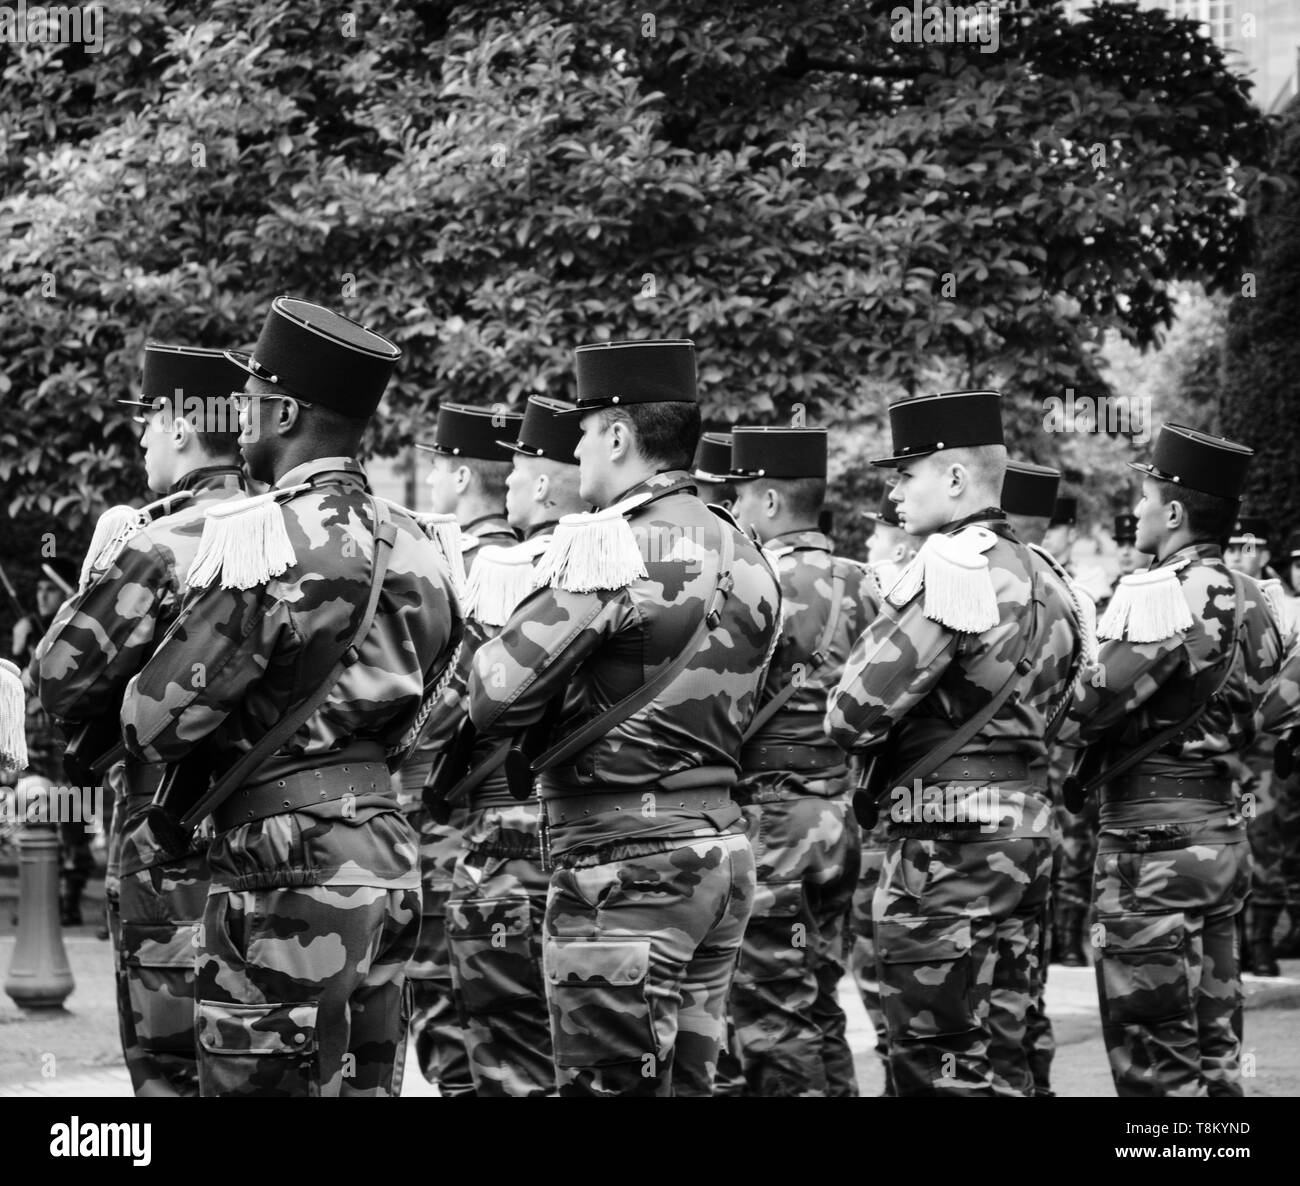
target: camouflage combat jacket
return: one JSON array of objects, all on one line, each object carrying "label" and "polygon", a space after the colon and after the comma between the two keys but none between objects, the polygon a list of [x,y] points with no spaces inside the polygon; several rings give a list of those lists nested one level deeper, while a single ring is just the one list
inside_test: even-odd
[{"label": "camouflage combat jacket", "polygon": [[[310,481],[312,487],[282,504],[285,527],[297,561],[282,574],[248,590],[222,589],[218,580],[188,595],[179,617],[150,661],[128,686],[121,713],[128,750],[146,761],[177,761],[205,738],[228,764],[320,685],[330,670],[333,647],[354,629],[366,605],[374,544],[366,477],[356,460],[334,456],[302,463],[278,479],[279,489]],[[390,515],[397,532],[374,621],[358,652],[323,704],[249,781],[256,784],[290,771],[329,766],[354,742],[371,742],[399,761],[425,698],[431,694],[458,645],[463,628],[460,609],[445,563],[413,517],[395,508]],[[416,844],[385,786],[383,792],[324,802],[236,827],[216,837],[211,855],[214,890],[333,884],[415,889],[419,884]]]},{"label": "camouflage combat jacket", "polygon": [[[978,634],[958,632],[926,616],[923,592],[898,603],[897,584],[886,592],[883,607],[853,649],[837,688],[831,694],[826,720],[827,734],[847,751],[867,749],[889,740],[888,771],[896,776],[933,749],[992,699],[1012,671],[1030,627],[1031,570],[1038,571],[1041,602],[1038,646],[1026,658],[1031,667],[985,727],[960,751],[961,755],[1015,754],[1037,769],[1045,769],[1047,753],[1044,740],[1048,718],[1065,698],[1080,654],[1080,632],[1069,590],[1046,562],[1018,539],[1000,514],[981,512],[941,529],[949,535],[973,524],[997,537],[985,554],[999,614],[995,627]],[[1041,781],[1034,783],[1032,779],[1000,787],[991,808],[997,822],[981,829],[980,838],[1048,835],[1050,812]],[[973,808],[990,799],[952,793],[934,800],[921,818],[937,822],[974,818]]]},{"label": "camouflage combat jacket", "polygon": [[[433,763],[454,735],[466,712],[466,689],[473,656],[484,637],[467,621],[454,671],[444,683],[417,746],[400,774],[403,810],[419,815],[422,811],[421,792]],[[474,520],[464,528],[461,537],[464,568],[467,578],[472,571],[475,559],[484,546],[510,546],[517,542],[518,537],[503,515],[488,515]],[[456,809],[453,820],[464,815],[464,807]]]},{"label": "camouflage combat jacket", "polygon": [[[850,651],[879,609],[873,578],[862,565],[832,555],[830,538],[815,530],[798,530],[775,536],[764,547],[775,562],[782,589],[782,628],[759,700],[760,710],[794,680],[796,691],[747,743],[741,757],[743,770],[768,769],[782,747],[794,747],[787,769],[815,771],[820,779],[846,774],[844,751],[825,734],[824,724],[828,694],[838,683]],[[814,659],[830,615],[833,581],[837,575],[844,579],[838,622],[820,665]],[[824,765],[809,763],[803,751],[816,751]],[[762,753],[762,766],[753,760]]]},{"label": "camouflage combat jacket", "polygon": [[190,490],[194,498],[137,530],[120,548],[95,558],[86,585],[60,608],[38,651],[41,701],[53,716],[72,724],[118,712],[127,683],[144,666],[179,613],[186,588],[186,577],[202,537],[205,509],[215,503],[244,496],[244,480],[237,466],[211,466],[191,471],[171,487],[167,496]]},{"label": "camouflage combat jacket", "polygon": [[[1201,543],[1182,548],[1151,567],[1174,569],[1193,620],[1191,627],[1161,641],[1139,644],[1120,638],[1100,642],[1097,669],[1078,682],[1061,740],[1078,747],[1106,739],[1111,766],[1146,738],[1186,717],[1217,683],[1226,662],[1234,664],[1226,684],[1203,715],[1180,738],[1145,758],[1131,774],[1202,777],[1214,770],[1228,776],[1227,764],[1214,759],[1242,752],[1255,735],[1257,713],[1282,661],[1282,639],[1257,582],[1238,573],[1246,598],[1241,634],[1233,654],[1227,653],[1236,609],[1233,585],[1218,545]],[[1235,807],[1191,799],[1102,804],[1103,842],[1106,828],[1159,823],[1185,824],[1185,840],[1240,837],[1244,824]]]},{"label": "camouflage combat jacket", "polygon": [[[758,546],[695,497],[693,480],[685,471],[664,471],[620,496],[619,502],[643,492],[652,496],[627,515],[648,574],[620,588],[581,593],[543,587],[522,602],[498,637],[483,644],[475,658],[469,688],[471,718],[483,735],[509,736],[540,720],[553,698],[564,698],[554,736],[561,738],[647,682],[652,673],[685,646],[699,624],[712,591],[710,555],[717,556],[723,530],[734,532],[733,589],[723,605],[720,623],[674,681],[656,699],[576,755],[572,762],[548,770],[539,780],[542,792],[625,792],[635,801],[667,775],[701,767],[737,768],[741,734],[752,713],[780,623],[780,586]],[[556,854],[617,843],[621,852],[666,850],[688,837],[739,829],[740,809],[732,805],[711,814],[661,805],[653,812],[604,812],[587,822],[551,829],[551,849]]]}]

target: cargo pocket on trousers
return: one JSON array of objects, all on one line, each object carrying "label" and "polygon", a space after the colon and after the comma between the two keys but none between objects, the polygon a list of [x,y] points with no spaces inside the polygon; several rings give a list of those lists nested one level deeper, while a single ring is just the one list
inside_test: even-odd
[{"label": "cargo pocket on trousers", "polygon": [[526,896],[476,899],[452,899],[448,902],[447,931],[455,980],[466,1010],[470,1014],[489,1012],[522,999],[541,999],[542,991],[529,900]]},{"label": "cargo pocket on trousers", "polygon": [[802,881],[759,883],[755,894],[754,909],[746,928],[737,978],[743,982],[759,982],[803,975],[812,936],[808,933],[804,888]]},{"label": "cargo pocket on trousers", "polygon": [[557,1067],[590,1067],[621,1064],[659,1055],[646,992],[650,958],[649,940],[549,940],[545,948],[544,965],[553,1017],[552,1030]]},{"label": "cargo pocket on trousers", "polygon": [[197,1032],[201,1094],[210,1095],[313,1097],[320,1095],[315,1003],[250,1005],[200,1000],[197,1005]]},{"label": "cargo pocket on trousers", "polygon": [[881,984],[881,1001],[890,1035],[901,1039],[922,1039],[968,1032],[979,1025],[972,1001],[973,972],[970,959],[971,937],[969,920],[962,916],[895,916],[875,921],[875,934]]},{"label": "cargo pocket on trousers", "polygon": [[1105,1016],[1117,1024],[1138,1024],[1189,1016],[1192,1006],[1186,950],[1185,915],[1180,912],[1161,914],[1129,914],[1098,916],[1094,930]]},{"label": "cargo pocket on trousers", "polygon": [[135,1019],[135,1035],[142,1049],[150,1052],[194,1055],[194,925],[122,923],[121,940],[129,1000]]}]

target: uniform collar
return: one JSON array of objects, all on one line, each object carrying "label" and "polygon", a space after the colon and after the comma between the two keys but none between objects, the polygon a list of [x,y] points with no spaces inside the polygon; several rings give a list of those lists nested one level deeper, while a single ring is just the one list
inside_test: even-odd
[{"label": "uniform collar", "polygon": [[193,469],[171,485],[167,492],[169,496],[185,490],[197,492],[201,490],[222,489],[233,491],[243,490],[245,486],[244,476],[239,466],[227,465],[215,465]]},{"label": "uniform collar", "polygon": [[505,516],[497,512],[480,516],[463,525],[461,531],[479,536],[497,534],[516,535],[515,531],[509,524]]},{"label": "uniform collar", "polygon": [[1222,550],[1218,544],[1207,542],[1201,542],[1186,545],[1151,566],[1151,568],[1178,567],[1191,561],[1200,560],[1210,560],[1222,563]]},{"label": "uniform collar", "polygon": [[528,528],[524,535],[524,539],[527,540],[543,533],[553,533],[557,525],[557,520],[550,520]]},{"label": "uniform collar", "polygon": [[673,493],[686,489],[695,490],[696,482],[689,472],[683,469],[677,469],[660,472],[624,491],[606,505],[612,506],[644,492],[652,495],[642,506]]},{"label": "uniform collar", "polygon": [[341,473],[359,481],[367,489],[369,488],[364,469],[356,459],[350,457],[334,456],[313,459],[302,463],[281,475],[273,485],[272,489],[286,489],[330,473]]},{"label": "uniform collar", "polygon": [[799,549],[815,549],[830,552],[832,548],[831,540],[827,535],[813,528],[783,532],[768,540],[764,546],[770,550],[783,552]]},{"label": "uniform collar", "polygon": [[[1007,517],[1005,512],[999,508],[990,506],[979,510],[972,514],[947,524],[939,529],[939,533],[952,534],[965,527],[977,523],[985,523],[993,530],[1006,525]],[[1009,534],[1009,529],[1005,532],[999,532],[999,534]]]}]

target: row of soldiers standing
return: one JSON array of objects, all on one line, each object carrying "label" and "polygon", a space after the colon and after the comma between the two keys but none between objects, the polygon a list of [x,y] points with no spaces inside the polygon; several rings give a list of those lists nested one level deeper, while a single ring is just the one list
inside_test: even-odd
[{"label": "row of soldiers standing", "polygon": [[[1056,560],[1018,540],[1001,505],[1007,465],[997,393],[954,393],[893,404],[890,508],[909,540],[869,568],[836,556],[818,524],[827,479],[824,430],[737,427],[726,466],[689,472],[700,429],[693,345],[681,341],[613,343],[577,349],[575,404],[532,398],[523,417],[444,404],[432,445],[435,514],[418,518],[371,495],[353,457],[399,353],[388,341],[322,307],[279,297],[251,356],[152,346],[146,356],[143,444],[158,503],[92,545],[81,583],[39,648],[40,700],[76,734],[107,716],[121,732],[99,761],[120,783],[113,865],[123,1044],[141,1094],[395,1094],[409,1019],[422,1069],[447,1094],[856,1094],[836,989],[848,953],[845,925],[855,896],[853,962],[879,999],[877,1027],[897,1094],[1025,1094],[1048,1089],[1038,1066],[1054,836],[1046,773],[1056,739],[1106,750],[1093,907],[1103,1021],[1117,1087],[1123,1094],[1239,1093],[1240,990],[1234,937],[1250,865],[1231,780],[1218,765],[1266,727],[1286,732],[1300,710],[1295,678],[1279,681],[1284,627],[1259,584],[1229,572],[1214,541],[1235,508],[1249,450],[1186,429],[1166,428],[1145,475],[1136,543],[1156,564],[1123,582],[1097,631],[1091,603]],[[175,391],[219,393],[234,367],[245,386],[238,451],[161,412]],[[735,519],[700,498],[711,476],[736,484]],[[864,771],[851,805],[851,759]]]}]

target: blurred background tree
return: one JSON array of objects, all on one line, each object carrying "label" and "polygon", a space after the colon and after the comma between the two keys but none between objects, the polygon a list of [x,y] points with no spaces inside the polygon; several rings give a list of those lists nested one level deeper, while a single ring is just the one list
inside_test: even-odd
[{"label": "blurred background tree", "polygon": [[1266,160],[1268,129],[1241,82],[1194,24],[1130,5],[1103,5],[1070,22],[1051,1],[1002,12],[996,46],[894,42],[891,0],[683,0],[643,12],[605,0],[455,3],[402,1],[343,9],[322,0],[124,0],[107,11],[103,53],[56,45],[0,46],[6,102],[0,110],[0,324],[7,349],[0,367],[0,506],[30,522],[52,522],[66,550],[79,554],[87,515],[143,492],[132,425],[110,400],[131,390],[146,337],[218,347],[250,343],[273,296],[285,291],[334,306],[398,340],[406,354],[369,445],[389,456],[421,435],[439,398],[518,404],[530,393],[570,394],[571,348],[583,342],[642,335],[695,338],[710,425],[804,417],[836,428],[837,473],[849,473],[834,505],[849,548],[860,546],[857,493],[876,484],[862,464],[877,447],[887,400],[956,384],[997,384],[1009,398],[1014,448],[1043,458],[1041,401],[1066,389],[1106,394],[1100,351],[1108,333],[1141,349],[1170,324],[1178,284],[1235,289],[1249,245],[1246,203]]}]

